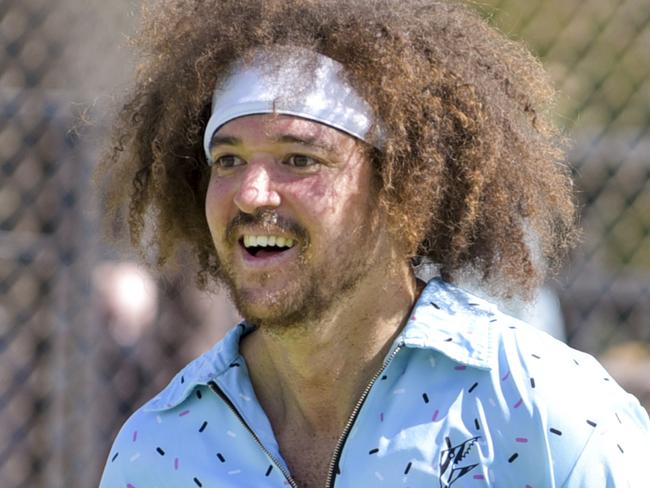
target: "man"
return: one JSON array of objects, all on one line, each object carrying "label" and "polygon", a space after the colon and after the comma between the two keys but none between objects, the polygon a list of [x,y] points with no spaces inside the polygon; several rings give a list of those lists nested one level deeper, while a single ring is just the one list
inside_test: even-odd
[{"label": "man", "polygon": [[[200,285],[222,282],[245,319],[211,350],[179,372],[168,387],[129,418],[111,448],[101,487],[441,486],[557,487],[645,486],[642,462],[650,453],[649,421],[636,400],[620,389],[595,360],[499,312],[496,307],[449,284],[470,273],[500,296],[529,295],[543,276],[542,261],[554,264],[573,239],[574,207],[559,137],[545,111],[553,94],[538,63],[518,45],[503,38],[462,6],[416,0],[348,2],[331,0],[167,1],[157,4],[145,19],[141,40],[146,56],[137,85],[116,126],[115,145],[101,166],[111,208],[129,202],[129,226],[134,244],[156,251],[160,266],[189,249],[196,260]],[[416,276],[416,263],[440,272],[427,284]]]}]

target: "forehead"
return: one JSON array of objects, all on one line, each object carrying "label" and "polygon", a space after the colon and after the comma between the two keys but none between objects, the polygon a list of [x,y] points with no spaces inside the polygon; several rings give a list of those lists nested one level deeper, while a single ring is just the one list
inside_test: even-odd
[{"label": "forehead", "polygon": [[352,149],[358,141],[353,137],[334,128],[324,124],[299,117],[287,115],[263,114],[245,116],[232,120],[225,124],[215,133],[214,137],[232,137],[240,139],[245,142],[255,142],[284,140],[285,141],[292,139],[320,143],[340,149]]}]

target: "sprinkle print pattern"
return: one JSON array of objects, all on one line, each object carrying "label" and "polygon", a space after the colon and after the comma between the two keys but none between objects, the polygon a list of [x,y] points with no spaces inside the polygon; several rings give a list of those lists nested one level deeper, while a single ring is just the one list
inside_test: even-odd
[{"label": "sprinkle print pattern", "polygon": [[[550,465],[557,480],[567,480],[586,439],[595,439],[610,447],[610,455],[628,458],[640,442],[622,432],[642,433],[649,442],[647,428],[630,415],[630,406],[614,382],[587,356],[554,344],[494,311],[484,312],[480,301],[452,302],[448,295],[426,300],[426,292],[412,316],[413,337],[426,337],[430,344],[408,345],[408,334],[404,334],[406,344],[379,376],[353,424],[339,458],[333,463],[338,486],[403,486],[409,488],[437,486],[514,486],[539,488]],[[222,363],[219,384],[241,418],[199,379],[209,377],[200,367],[187,366],[152,406],[143,408],[131,418],[111,449],[100,488],[155,486],[148,472],[163,476],[173,486],[213,487],[221,484],[275,488],[291,485],[281,454],[268,440],[273,437],[251,388],[242,386],[246,368],[233,346],[218,345],[216,354],[229,354],[228,360],[200,359],[207,369]],[[557,390],[563,395],[549,405],[571,405],[557,411],[546,411],[548,422],[543,430],[531,421],[529,412],[546,406],[539,402]],[[489,329],[503,344],[492,351],[481,343],[481,331]],[[588,396],[598,389],[601,403],[617,399],[617,408],[598,405]],[[464,322],[457,318],[466,312],[462,307],[471,307],[474,319]],[[552,460],[544,457],[542,445],[549,445],[551,453],[563,453]],[[249,425],[266,450],[262,450],[243,422]],[[463,344],[471,344],[463,358]],[[238,335],[234,335],[230,343],[238,344]],[[425,335],[417,332],[423,327],[427,328]]]}]

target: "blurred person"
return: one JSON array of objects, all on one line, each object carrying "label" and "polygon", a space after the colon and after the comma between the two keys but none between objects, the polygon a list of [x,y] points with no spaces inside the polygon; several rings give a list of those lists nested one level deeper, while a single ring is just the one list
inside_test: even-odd
[{"label": "blurred person", "polygon": [[[181,370],[160,394],[136,411],[123,426],[109,453],[101,487],[150,487],[411,486],[584,487],[647,486],[643,463],[650,454],[650,427],[647,413],[592,358],[499,311],[494,305],[454,285],[465,272],[480,277],[483,288],[500,297],[529,297],[575,241],[575,208],[562,140],[547,111],[554,93],[540,64],[519,44],[509,41],[461,4],[411,0],[345,2],[341,0],[164,0],[147,9],[138,41],[144,55],[137,82],[118,117],[111,146],[98,173],[113,220],[126,205],[131,240],[146,253],[155,248],[159,267],[173,266],[179,257],[194,256],[199,287],[225,286],[244,320],[207,352]],[[440,274],[425,283],[414,272],[424,262]],[[535,235],[536,251],[527,245]]]},{"label": "blurred person", "polygon": [[611,373],[621,384],[624,387],[638,398],[646,410],[650,411],[650,344],[638,341],[625,341],[609,347],[602,355],[602,362]]}]

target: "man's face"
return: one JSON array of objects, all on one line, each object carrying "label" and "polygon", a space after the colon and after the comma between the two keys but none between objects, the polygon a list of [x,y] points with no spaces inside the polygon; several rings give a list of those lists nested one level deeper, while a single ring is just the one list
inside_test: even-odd
[{"label": "man's face", "polygon": [[255,115],[233,120],[222,127],[214,136],[211,151],[215,161],[206,197],[206,215],[219,260],[222,276],[241,314],[247,319],[260,325],[285,326],[319,318],[337,300],[342,299],[362,281],[372,267],[387,258],[385,226],[377,209],[372,170],[358,142],[353,138],[325,125],[289,116]]}]

